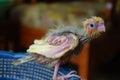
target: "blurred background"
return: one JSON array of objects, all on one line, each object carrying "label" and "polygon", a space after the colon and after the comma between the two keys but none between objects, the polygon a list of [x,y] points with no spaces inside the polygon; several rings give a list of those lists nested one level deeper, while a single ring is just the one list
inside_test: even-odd
[{"label": "blurred background", "polygon": [[87,71],[85,71],[87,80],[120,80],[120,75],[119,77],[120,71],[120,0],[0,0],[0,50],[3,50],[17,52],[26,52],[26,49],[33,43],[34,39],[39,39],[43,36],[44,36],[48,29],[53,26],[56,25],[71,25],[75,26],[81,24],[82,20],[83,20],[88,17],[93,16],[99,16],[103,18],[105,22],[106,28],[107,29],[106,33],[102,35],[103,36],[99,38],[94,40],[90,43],[89,49],[87,57],[85,57],[87,61]]}]

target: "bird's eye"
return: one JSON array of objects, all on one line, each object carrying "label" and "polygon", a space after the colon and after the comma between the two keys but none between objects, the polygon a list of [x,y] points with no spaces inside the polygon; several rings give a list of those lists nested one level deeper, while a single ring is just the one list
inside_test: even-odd
[{"label": "bird's eye", "polygon": [[94,27],[94,25],[92,24],[90,24],[90,27]]},{"label": "bird's eye", "polygon": [[89,24],[90,27],[93,28],[96,26],[93,24]]}]

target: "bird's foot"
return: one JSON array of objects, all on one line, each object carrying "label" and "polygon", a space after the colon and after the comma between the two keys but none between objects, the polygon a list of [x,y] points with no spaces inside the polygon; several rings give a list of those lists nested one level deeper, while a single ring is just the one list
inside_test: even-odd
[{"label": "bird's foot", "polygon": [[72,71],[66,75],[57,77],[52,79],[55,80],[66,80],[71,77],[75,77],[79,78],[81,77],[75,74],[72,74],[76,72],[77,71]]}]

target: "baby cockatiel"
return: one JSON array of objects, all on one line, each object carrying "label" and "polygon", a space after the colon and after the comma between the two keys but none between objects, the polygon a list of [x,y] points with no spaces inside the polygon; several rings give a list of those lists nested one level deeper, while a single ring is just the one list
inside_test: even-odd
[{"label": "baby cockatiel", "polygon": [[15,61],[14,64],[16,65],[33,60],[35,60],[37,63],[51,67],[55,67],[54,69],[53,80],[64,80],[70,77],[74,76],[78,77],[80,76],[73,75],[71,71],[70,74],[69,74],[65,76],[57,76],[57,71],[58,73],[59,67],[62,63],[63,64],[69,60],[73,55],[77,55],[80,51],[85,43],[93,39],[98,37],[103,32],[105,32],[105,27],[103,19],[99,17],[94,17],[96,16],[89,18],[84,21],[82,26],[78,27],[71,26],[67,26],[61,27],[62,26],[52,29],[50,29],[48,33],[47,33],[45,37],[44,37],[40,40],[36,40],[35,39],[34,44],[31,45],[27,51],[30,55],[30,56],[25,57],[21,59]]}]

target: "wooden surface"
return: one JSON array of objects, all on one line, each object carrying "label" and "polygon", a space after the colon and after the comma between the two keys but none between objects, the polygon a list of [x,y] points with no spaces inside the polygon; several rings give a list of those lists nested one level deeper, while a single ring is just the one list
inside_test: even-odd
[{"label": "wooden surface", "polygon": [[83,48],[82,52],[77,56],[72,58],[71,61],[73,63],[77,65],[78,67],[78,72],[82,79],[84,80],[88,80],[88,72],[89,66],[88,68],[89,64],[89,43],[86,43]]},{"label": "wooden surface", "polygon": [[20,33],[20,46],[26,48],[30,47],[28,46],[32,44],[35,39],[39,39],[43,37],[45,34],[47,30],[43,29],[38,29],[30,27],[25,26],[21,26]]}]

